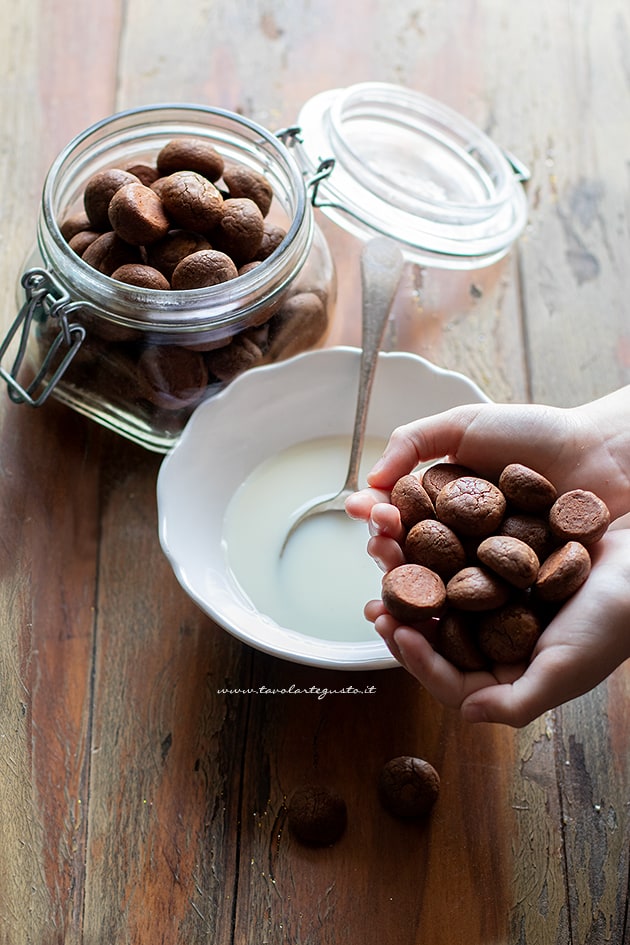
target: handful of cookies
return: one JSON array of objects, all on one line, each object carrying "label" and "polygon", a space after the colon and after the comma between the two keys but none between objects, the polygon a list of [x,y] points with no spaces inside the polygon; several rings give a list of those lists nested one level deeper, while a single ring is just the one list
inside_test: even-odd
[{"label": "handful of cookies", "polygon": [[411,473],[398,480],[391,493],[391,503],[398,508],[405,531],[403,546],[406,562],[387,573],[382,582],[382,599],[387,609],[399,622],[416,626],[429,618],[439,618],[435,647],[453,664],[465,671],[481,670],[494,663],[514,664],[527,661],[543,629],[564,602],[586,581],[591,569],[590,547],[602,537],[611,521],[607,505],[591,491],[576,489],[559,494],[552,482],[534,470],[516,462],[506,466],[495,483],[479,476],[473,471],[456,463],[438,462],[420,474]]}]

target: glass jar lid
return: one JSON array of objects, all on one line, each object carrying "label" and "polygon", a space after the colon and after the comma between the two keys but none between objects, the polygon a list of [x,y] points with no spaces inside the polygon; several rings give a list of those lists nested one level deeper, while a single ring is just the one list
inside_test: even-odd
[{"label": "glass jar lid", "polygon": [[447,268],[470,268],[489,264],[504,255],[525,227],[528,206],[522,182],[528,178],[528,171],[505,153],[475,125],[450,108],[418,92],[386,83],[364,83],[341,89],[325,91],[308,100],[298,116],[300,141],[298,147],[305,173],[314,174],[326,158],[335,159],[332,171],[316,188],[314,204],[339,225],[365,240],[377,232],[394,238],[401,243],[408,257],[425,264]]}]

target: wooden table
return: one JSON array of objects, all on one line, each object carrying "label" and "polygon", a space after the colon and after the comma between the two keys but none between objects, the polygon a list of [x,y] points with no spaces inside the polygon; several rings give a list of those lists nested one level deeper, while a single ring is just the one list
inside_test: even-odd
[{"label": "wooden table", "polygon": [[[0,405],[0,582],[0,944],[5,945],[201,945],[365,945],[592,945],[629,943],[630,667],[624,666],[596,690],[517,731],[497,726],[469,727],[430,698],[401,670],[346,675],[296,666],[252,651],[212,624],[181,591],[158,545],[155,488],[160,459],[52,402],[38,411],[12,405],[5,395]],[[0,257],[3,327],[15,316],[16,281],[32,241],[44,174],[57,151],[81,129],[120,108],[160,101],[203,102],[242,112],[274,130],[294,121],[301,103],[319,90],[366,80],[392,81],[418,89],[459,110],[531,167],[529,223],[491,305],[431,327],[416,348],[440,365],[470,374],[495,399],[573,405],[630,381],[630,105],[630,11],[626,2],[451,0],[442,3],[280,0],[226,3],[104,0],[101,4],[35,0],[7,6],[0,21],[0,113],[2,117]],[[437,765],[443,788],[432,818],[420,827],[401,824],[382,812],[372,789],[382,762],[399,753],[421,754]],[[349,827],[341,842],[323,851],[300,847],[285,830],[284,799],[298,784],[314,777],[339,789],[348,803]],[[221,695],[222,689],[291,686],[373,686],[376,692],[359,696]],[[344,253],[333,245],[342,280]]]}]

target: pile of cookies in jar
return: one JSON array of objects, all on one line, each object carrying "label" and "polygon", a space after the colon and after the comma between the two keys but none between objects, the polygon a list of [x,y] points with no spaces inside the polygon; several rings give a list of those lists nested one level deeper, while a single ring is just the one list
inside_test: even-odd
[{"label": "pile of cookies in jar", "polygon": [[[93,270],[96,278],[107,276],[121,286],[144,294],[128,329],[122,319],[92,317],[89,304],[81,316],[88,334],[67,375],[70,382],[121,404],[138,403],[148,411],[161,410],[161,424],[167,414],[194,406],[205,395],[220,388],[247,369],[294,355],[321,342],[329,326],[330,300],[318,274],[304,266],[298,278],[275,276],[281,288],[269,287],[263,274],[245,297],[243,316],[232,300],[239,297],[228,286],[263,265],[286,241],[290,222],[283,207],[277,205],[269,177],[242,162],[227,161],[211,143],[201,138],[187,137],[168,140],[150,163],[132,161],[96,171],[85,183],[80,202],[58,224],[68,248]],[[155,290],[181,300],[198,290],[218,290],[226,286],[226,306],[219,305],[216,327],[212,316],[215,295],[209,300],[207,321],[197,331],[187,328],[185,301],[157,301],[155,318],[145,292]],[[167,333],[164,316],[171,318],[182,310],[181,333]],[[194,327],[205,310],[194,301],[189,322]],[[39,329],[43,341],[46,327],[55,332],[55,324]]]}]

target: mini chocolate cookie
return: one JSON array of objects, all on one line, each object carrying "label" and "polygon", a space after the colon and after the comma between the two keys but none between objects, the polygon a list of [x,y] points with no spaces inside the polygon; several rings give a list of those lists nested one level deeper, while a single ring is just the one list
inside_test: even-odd
[{"label": "mini chocolate cookie", "polygon": [[143,162],[125,165],[124,170],[136,176],[145,186],[149,186],[157,180],[160,175],[156,167]]},{"label": "mini chocolate cookie", "polygon": [[108,210],[109,221],[113,229],[122,239],[131,244],[141,246],[160,240],[167,234],[170,226],[169,220],[165,213],[161,200],[153,190],[138,181],[124,185],[118,189],[111,199]]},{"label": "mini chocolate cookie", "polygon": [[477,549],[477,557],[481,563],[512,585],[521,589],[529,587],[534,583],[539,569],[539,560],[533,549],[529,545],[517,538],[503,535],[494,535],[488,537],[481,542]]},{"label": "mini chocolate cookie", "polygon": [[399,756],[388,761],[381,770],[378,782],[378,794],[383,807],[395,817],[404,819],[419,818],[428,814],[438,798],[440,787],[440,778],[435,768],[428,762],[423,759],[411,756]]},{"label": "mini chocolate cookie", "polygon": [[551,530],[555,536],[565,541],[574,540],[586,545],[591,544],[599,540],[606,531],[610,523],[610,513],[605,503],[595,494],[586,490],[576,489],[567,492],[558,497],[549,512],[549,522]]},{"label": "mini chocolate cookie", "polygon": [[261,261],[269,257],[281,244],[287,234],[286,230],[278,225],[271,224],[266,222],[264,227],[262,239],[257,254],[257,258]]},{"label": "mini chocolate cookie", "polygon": [[511,515],[506,515],[499,529],[498,534],[517,538],[529,545],[534,551],[540,561],[544,560],[554,547],[554,538],[548,523],[548,517],[529,515],[525,513],[516,513]]},{"label": "mini chocolate cookie", "polygon": [[245,275],[250,272],[257,268],[262,264],[260,260],[254,260],[244,264],[238,268],[238,276]]},{"label": "mini chocolate cookie", "polygon": [[332,846],[343,835],[347,824],[347,810],[345,801],[338,793],[326,787],[314,785],[306,785],[297,789],[290,798],[287,807],[287,817],[289,830],[298,841],[306,845],[316,847]]},{"label": "mini chocolate cookie", "polygon": [[267,354],[268,360],[272,361],[293,356],[313,346],[323,338],[328,327],[328,317],[327,308],[320,296],[313,292],[300,292],[292,295],[283,302],[280,309],[273,314],[262,312],[260,320],[256,320],[257,325],[270,318],[269,333],[269,346]]},{"label": "mini chocolate cookie", "polygon": [[220,221],[224,199],[216,186],[205,177],[195,171],[181,170],[159,179],[152,186],[161,199],[167,214],[177,227],[204,235],[209,234]]},{"label": "mini chocolate cookie", "polygon": [[70,242],[74,236],[83,231],[94,229],[86,213],[80,211],[66,217],[60,225],[60,232],[66,241]]},{"label": "mini chocolate cookie", "polygon": [[475,473],[469,468],[459,464],[444,461],[444,462],[435,463],[424,471],[421,482],[434,504],[438,494],[447,483],[463,476],[471,476]]},{"label": "mini chocolate cookie", "polygon": [[508,601],[510,594],[510,588],[502,579],[487,569],[477,566],[468,566],[455,574],[448,582],[446,587],[447,602],[457,609],[468,611],[485,611],[500,607]]},{"label": "mini chocolate cookie", "polygon": [[528,660],[542,631],[541,620],[532,608],[520,603],[511,603],[481,616],[479,621],[478,640],[481,651],[493,662],[504,664],[520,663]]},{"label": "mini chocolate cookie", "polygon": [[487,667],[489,661],[479,648],[477,637],[477,616],[461,611],[450,610],[440,618],[436,649],[441,655],[459,669],[466,672],[479,671]]},{"label": "mini chocolate cookie", "polygon": [[389,571],[383,578],[381,595],[383,602],[389,613],[402,623],[415,623],[440,614],[446,601],[446,591],[443,580],[434,572],[423,566],[414,564],[403,564]]},{"label": "mini chocolate cookie", "polygon": [[518,510],[532,514],[546,513],[550,508],[557,497],[557,491],[554,485],[545,477],[531,468],[519,463],[513,463],[506,466],[500,475],[498,485],[509,503]]},{"label": "mini chocolate cookie", "polygon": [[466,565],[466,553],[462,544],[458,537],[447,525],[432,518],[428,518],[417,522],[410,529],[405,540],[404,549],[405,558],[408,562],[422,565],[434,571],[446,580]]},{"label": "mini chocolate cookie", "polygon": [[220,380],[226,382],[230,381],[240,373],[261,363],[263,358],[262,350],[256,342],[245,334],[241,333],[228,344],[209,352],[206,357],[206,363],[212,374]]},{"label": "mini chocolate cookie", "polygon": [[176,290],[183,290],[214,286],[238,277],[238,271],[233,261],[225,254],[219,251],[211,249],[203,249],[184,257],[177,265],[172,273],[171,282],[172,288]]},{"label": "mini chocolate cookie", "polygon": [[78,255],[82,256],[89,245],[95,241],[98,237],[103,234],[99,231],[86,229],[78,232],[71,237],[68,242],[69,247]]},{"label": "mini chocolate cookie", "polygon": [[506,507],[506,501],[502,492],[492,483],[480,477],[466,475],[453,480],[445,484],[436,497],[435,506],[437,518],[449,526],[460,536],[483,538],[497,530],[503,518]]},{"label": "mini chocolate cookie", "polygon": [[220,178],[224,169],[224,159],[209,141],[199,138],[174,138],[164,145],[158,154],[156,162],[160,176],[165,176],[181,170],[196,172],[213,182]]},{"label": "mini chocolate cookie", "polygon": [[140,356],[138,363],[138,380],[139,388],[144,398],[160,408],[171,410],[178,409],[196,404],[204,395],[208,382],[208,372],[202,355],[192,350],[173,345],[154,345],[146,348]]},{"label": "mini chocolate cookie", "polygon": [[157,290],[170,290],[170,284],[164,275],[158,270],[150,266],[139,263],[133,264],[125,264],[117,269],[111,274],[111,278],[115,279],[122,282],[139,287]]},{"label": "mini chocolate cookie", "polygon": [[230,165],[223,171],[223,180],[229,192],[231,198],[238,198],[242,197],[249,198],[255,202],[259,208],[264,218],[269,211],[273,197],[273,189],[268,179],[261,174],[243,165]]},{"label": "mini chocolate cookie", "polygon": [[94,174],[87,183],[83,195],[84,209],[92,227],[98,230],[107,230],[110,226],[108,211],[111,199],[119,188],[132,182],[140,183],[139,179],[127,171],[117,168],[108,168]]},{"label": "mini chocolate cookie", "polygon": [[564,601],[574,594],[586,580],[591,570],[591,560],[587,548],[578,541],[570,541],[552,552],[549,556],[541,565],[534,587],[539,598],[544,601],[553,602]]},{"label": "mini chocolate cookie", "polygon": [[170,230],[164,238],[147,247],[147,263],[161,271],[170,282],[175,267],[185,258],[201,250],[207,250],[211,248],[211,244],[205,237],[183,230]]},{"label": "mini chocolate cookie", "polygon": [[395,484],[391,492],[390,502],[399,510],[402,523],[407,529],[420,521],[429,518],[435,518],[435,509],[431,500],[416,474],[410,473],[400,478]]},{"label": "mini chocolate cookie", "polygon": [[142,259],[139,247],[130,245],[111,230],[103,233],[90,243],[83,251],[82,258],[88,265],[105,275],[110,276],[119,267],[128,263],[141,263]]},{"label": "mini chocolate cookie", "polygon": [[248,197],[230,198],[224,200],[221,216],[218,224],[212,235],[212,242],[215,247],[227,253],[238,265],[255,259],[262,240],[264,225],[263,216],[257,204]]}]

